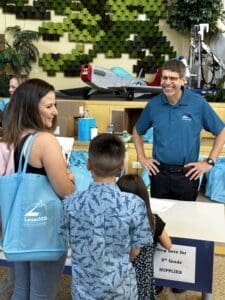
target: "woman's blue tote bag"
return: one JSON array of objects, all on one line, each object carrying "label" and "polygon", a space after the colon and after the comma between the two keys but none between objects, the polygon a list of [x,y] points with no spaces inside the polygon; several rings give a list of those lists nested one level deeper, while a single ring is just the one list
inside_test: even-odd
[{"label": "woman's blue tote bag", "polygon": [[[0,204],[3,234],[2,245],[2,249],[8,261],[51,261],[58,260],[67,250],[67,243],[63,237],[59,234],[60,220],[62,209],[62,203],[60,199],[53,189],[51,184],[46,176],[37,174],[26,173],[26,170],[33,141],[38,133],[27,140],[21,152],[18,170],[17,173],[4,176],[0,176]],[[26,148],[26,152],[24,165],[22,168],[22,156]]]}]

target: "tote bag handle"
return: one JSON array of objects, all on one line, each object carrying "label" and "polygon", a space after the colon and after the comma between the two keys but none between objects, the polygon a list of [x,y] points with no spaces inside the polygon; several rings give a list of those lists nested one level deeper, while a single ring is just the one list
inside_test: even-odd
[{"label": "tote bag handle", "polygon": [[[41,132],[36,132],[38,133],[32,134],[30,135],[25,142],[22,148],[20,155],[18,167],[18,172],[19,174],[24,173],[22,174],[26,173],[28,163],[30,155],[32,148],[33,143],[35,139],[40,133]],[[22,167],[23,154],[25,158],[24,164]]]},{"label": "tote bag handle", "polygon": [[[31,151],[33,143],[34,139],[35,141],[36,136],[40,134],[38,131],[37,133],[33,134],[31,134],[25,142],[22,148],[19,159],[18,171],[17,172],[18,176],[17,187],[15,194],[16,195],[22,179],[22,177],[21,175],[26,173],[27,166]],[[5,229],[3,233],[3,239],[6,229],[7,229],[10,216],[10,214],[9,213],[8,220],[7,218]],[[26,152],[24,165],[22,168],[22,160],[24,152]],[[14,201],[11,203],[10,212],[13,210],[13,209],[15,201]],[[16,197],[14,197],[14,200],[15,200]]]}]

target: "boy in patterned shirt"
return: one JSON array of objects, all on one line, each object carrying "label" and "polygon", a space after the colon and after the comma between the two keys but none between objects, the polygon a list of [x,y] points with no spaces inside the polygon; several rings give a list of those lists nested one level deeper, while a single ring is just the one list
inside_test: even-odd
[{"label": "boy in patterned shirt", "polygon": [[78,300],[110,300],[114,299],[121,300],[133,300],[138,299],[135,271],[132,265],[131,260],[139,254],[140,248],[146,245],[151,245],[153,241],[145,205],[142,199],[133,194],[122,192],[116,184],[116,176],[124,167],[125,147],[120,138],[112,134],[101,134],[96,137],[90,142],[89,151],[89,158],[87,162],[88,169],[91,171],[94,181],[86,191],[75,193],[65,198],[63,203],[64,207],[64,214],[61,229],[62,233],[67,237],[70,243],[72,251],[72,298]]}]

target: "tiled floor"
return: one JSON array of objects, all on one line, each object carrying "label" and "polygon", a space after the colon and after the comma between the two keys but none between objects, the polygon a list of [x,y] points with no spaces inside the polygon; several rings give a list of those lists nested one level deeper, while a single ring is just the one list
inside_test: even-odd
[{"label": "tiled floor", "polygon": [[[214,265],[213,288],[213,300],[224,300],[225,298],[225,256],[220,255],[216,255],[214,259]],[[170,291],[172,290],[168,288],[164,288],[163,292],[159,296],[158,294],[157,300],[198,300],[202,299],[202,294],[198,292],[187,291],[187,292],[180,294],[175,294]],[[71,300],[70,291],[70,285],[71,277],[67,275],[63,275],[61,282],[61,288],[57,300]],[[11,295],[11,288],[4,295],[0,295],[0,300],[9,300]],[[7,272],[7,268],[3,267],[0,267],[0,281],[6,276]],[[201,192],[197,201],[208,201]]]},{"label": "tiled floor", "polygon": [[[225,256],[220,256],[216,255],[214,263],[214,269],[213,292],[213,300],[224,300],[225,298]],[[202,294],[198,292],[193,292],[189,291],[181,294],[173,294],[169,288],[164,288],[163,292],[159,296],[158,294],[157,300],[198,300],[202,299]],[[70,285],[71,277],[67,275],[63,275],[61,282],[61,288],[57,300],[71,300],[70,291]],[[9,300],[11,295],[11,288],[4,295],[0,295],[0,300]],[[2,267],[0,269],[0,276],[2,280],[6,273],[7,269],[8,268]]]}]

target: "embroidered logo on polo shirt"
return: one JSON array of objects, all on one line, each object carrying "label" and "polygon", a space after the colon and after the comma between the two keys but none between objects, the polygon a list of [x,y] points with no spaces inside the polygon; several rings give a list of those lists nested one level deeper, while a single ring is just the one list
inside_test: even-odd
[{"label": "embroidered logo on polo shirt", "polygon": [[192,121],[192,117],[191,114],[187,113],[185,113],[184,115],[183,113],[182,120],[185,121]]}]

